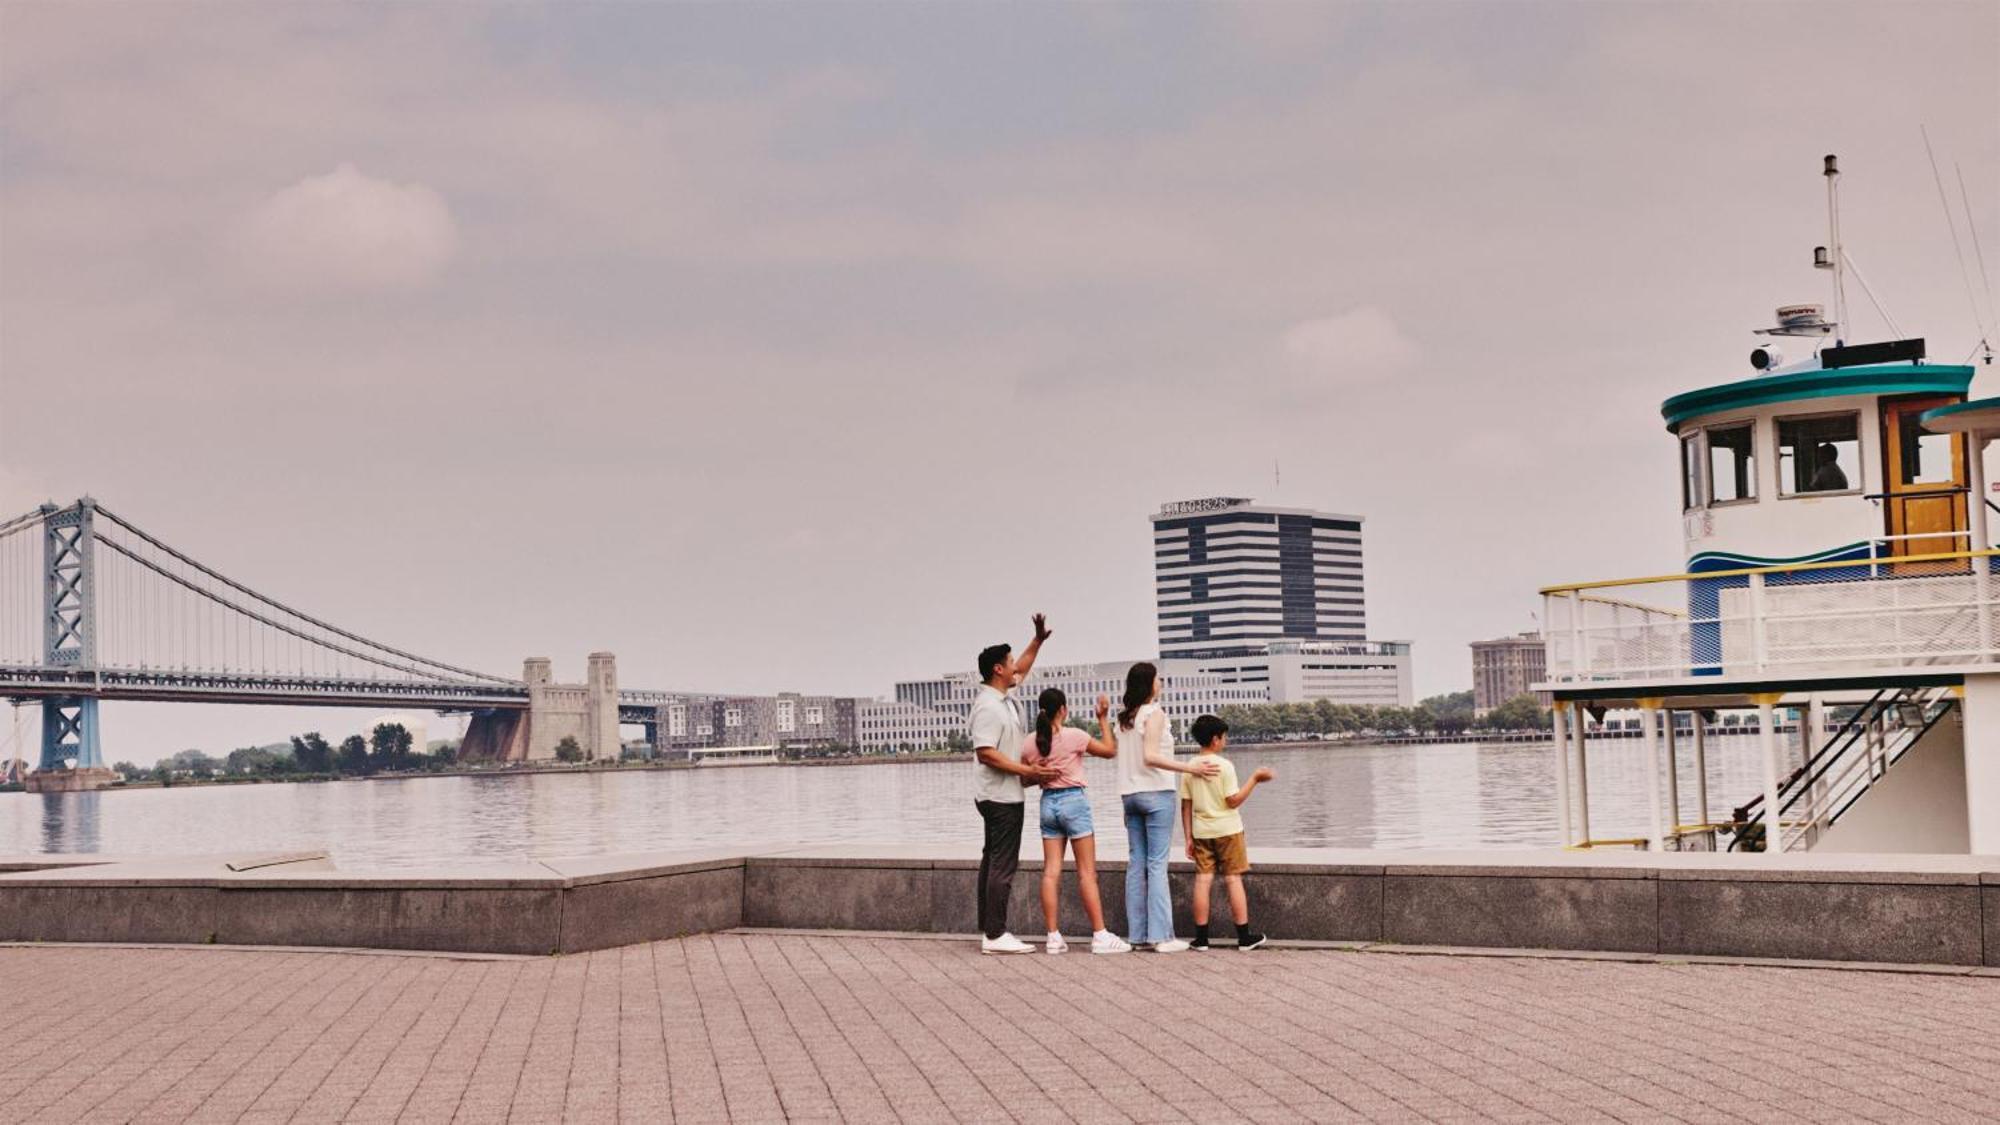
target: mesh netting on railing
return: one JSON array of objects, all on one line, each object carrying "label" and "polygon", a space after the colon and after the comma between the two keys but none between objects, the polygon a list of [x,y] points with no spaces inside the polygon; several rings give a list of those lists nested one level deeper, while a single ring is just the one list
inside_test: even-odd
[{"label": "mesh netting on railing", "polygon": [[1961,555],[1910,560],[1725,572],[1626,584],[1547,591],[1548,674],[1554,682],[1679,679],[1712,675],[1849,673],[1874,668],[1971,663],[1995,657],[1995,600],[2000,597],[2000,577],[1992,573],[1990,556]]}]

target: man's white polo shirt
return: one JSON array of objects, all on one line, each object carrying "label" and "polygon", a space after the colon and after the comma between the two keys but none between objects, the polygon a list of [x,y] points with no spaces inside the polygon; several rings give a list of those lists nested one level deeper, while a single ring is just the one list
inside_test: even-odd
[{"label": "man's white polo shirt", "polygon": [[[978,690],[968,715],[970,739],[974,748],[991,747],[1011,761],[1019,763],[1025,735],[1025,725],[1013,698],[983,683]],[[1005,803],[1024,803],[1023,784],[1018,776],[978,762],[977,800]]]}]

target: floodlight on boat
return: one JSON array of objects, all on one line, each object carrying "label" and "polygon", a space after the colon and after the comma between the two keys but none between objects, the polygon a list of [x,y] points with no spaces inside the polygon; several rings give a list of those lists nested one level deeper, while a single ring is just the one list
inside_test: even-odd
[{"label": "floodlight on boat", "polygon": [[1838,325],[1825,319],[1824,306],[1817,304],[1796,304],[1777,308],[1775,316],[1778,322],[1774,327],[1755,330],[1760,335],[1808,337],[1832,335]]},{"label": "floodlight on boat", "polygon": [[1750,357],[1751,366],[1758,371],[1768,372],[1782,365],[1784,361],[1784,353],[1775,345],[1762,345],[1752,350]]}]

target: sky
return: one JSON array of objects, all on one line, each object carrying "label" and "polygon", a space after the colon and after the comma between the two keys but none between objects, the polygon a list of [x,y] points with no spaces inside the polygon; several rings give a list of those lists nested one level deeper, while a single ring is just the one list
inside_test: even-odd
[{"label": "sky", "polygon": [[[1533,628],[1541,585],[1677,570],[1676,450],[1657,413],[1668,394],[1748,376],[1747,353],[1778,304],[1828,296],[1809,254],[1826,236],[1821,154],[1841,155],[1845,243],[1890,311],[1942,361],[1960,362],[1980,337],[1919,131],[1927,128],[1948,185],[1961,170],[1989,262],[2000,268],[2000,13],[1993,4],[408,4],[40,3],[0,2],[0,513],[89,494],[204,562],[347,628],[439,659],[512,674],[533,654],[578,680],[588,651],[613,650],[627,687],[887,695],[895,681],[964,668],[985,643],[1026,640],[1030,612],[1050,614],[1049,660],[1118,660],[1155,652],[1148,515],[1164,501],[1226,494],[1366,516],[1369,632],[1413,642],[1419,696],[1469,687],[1468,641]],[[356,728],[368,713],[125,705],[105,709],[107,759]],[[1858,296],[1860,335],[1887,336]]]}]

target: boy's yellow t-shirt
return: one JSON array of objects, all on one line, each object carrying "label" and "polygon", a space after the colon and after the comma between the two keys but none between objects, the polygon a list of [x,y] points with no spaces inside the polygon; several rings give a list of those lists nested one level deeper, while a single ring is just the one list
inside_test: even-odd
[{"label": "boy's yellow t-shirt", "polygon": [[1181,799],[1192,801],[1192,834],[1195,839],[1216,839],[1242,833],[1244,828],[1239,811],[1228,806],[1225,798],[1238,789],[1237,775],[1232,762],[1215,754],[1200,754],[1196,760],[1211,759],[1220,763],[1220,772],[1210,779],[1190,774],[1182,774],[1179,791]]}]

